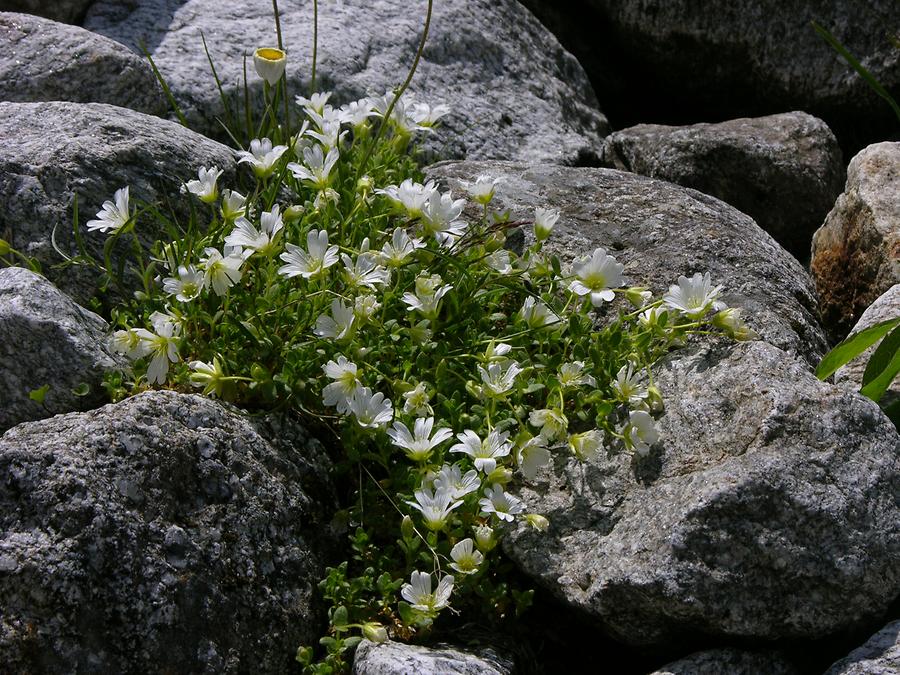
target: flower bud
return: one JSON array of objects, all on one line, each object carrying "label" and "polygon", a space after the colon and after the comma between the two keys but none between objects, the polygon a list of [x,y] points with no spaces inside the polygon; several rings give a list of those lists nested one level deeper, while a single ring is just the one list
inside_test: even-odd
[{"label": "flower bud", "polygon": [[496,546],[497,542],[494,536],[494,531],[490,526],[484,525],[477,525],[473,527],[475,535],[475,542],[477,547],[482,553],[486,553],[490,551]]},{"label": "flower bud", "polygon": [[644,306],[652,297],[652,293],[645,287],[632,287],[626,290],[625,295],[628,300],[634,307],[639,308]]},{"label": "flower bud", "polygon": [[500,249],[506,244],[506,234],[502,231],[495,231],[488,235],[485,241],[485,248],[486,252],[491,253]]},{"label": "flower bud", "polygon": [[657,413],[662,412],[664,408],[664,404],[661,393],[656,385],[650,385],[647,390],[648,392],[647,402],[652,413]]},{"label": "flower bud", "polygon": [[549,522],[547,518],[539,514],[527,514],[525,517],[526,521],[535,529],[542,532],[546,531],[549,526]]},{"label": "flower bud", "polygon": [[720,311],[713,317],[712,321],[713,325],[721,329],[735,340],[750,340],[758,338],[758,334],[746,325],[741,317],[741,309],[737,308],[727,308]]},{"label": "flower bud", "polygon": [[282,76],[285,70],[286,60],[286,55],[283,50],[275,48],[259,48],[254,53],[254,63],[257,73],[270,85],[274,86]]},{"label": "flower bud", "polygon": [[282,217],[285,223],[291,223],[301,218],[305,210],[304,206],[295,204],[288,207],[284,210]]},{"label": "flower bud", "polygon": [[412,540],[415,534],[415,526],[413,521],[411,517],[407,515],[404,515],[401,524],[401,533],[404,540]]},{"label": "flower bud", "polygon": [[551,210],[538,207],[535,211],[534,230],[535,237],[538,242],[544,242],[550,235],[554,227],[560,216],[558,211]]},{"label": "flower bud", "polygon": [[372,190],[373,186],[373,181],[371,177],[367,175],[363,175],[357,182],[357,192],[364,194],[366,194]]},{"label": "flower bud", "polygon": [[486,484],[492,484],[494,483],[504,485],[508,484],[512,479],[512,472],[508,467],[497,466],[485,479]]},{"label": "flower bud", "polygon": [[364,637],[372,642],[380,644],[386,642],[388,639],[388,635],[386,629],[382,624],[375,622],[368,622],[362,625],[362,630]]}]

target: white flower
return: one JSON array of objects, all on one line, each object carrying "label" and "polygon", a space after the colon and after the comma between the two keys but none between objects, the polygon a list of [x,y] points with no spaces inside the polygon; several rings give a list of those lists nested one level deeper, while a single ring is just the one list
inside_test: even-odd
[{"label": "white flower", "polygon": [[603,447],[603,434],[597,429],[577,434],[573,434],[569,436],[569,449],[579,460],[584,461],[592,459],[597,456],[600,451]]},{"label": "white flower", "polygon": [[336,297],[331,304],[332,317],[325,314],[318,316],[314,333],[321,338],[332,338],[338,340],[342,340],[350,335],[354,322],[355,315],[352,307],[345,305],[342,299]]},{"label": "white flower", "polygon": [[550,442],[566,433],[568,428],[568,421],[565,415],[561,411],[552,409],[541,409],[531,411],[529,415],[529,420],[530,424],[541,429],[540,434],[542,436]]},{"label": "white flower", "polygon": [[410,218],[417,218],[421,216],[424,205],[437,190],[434,182],[430,181],[423,185],[415,182],[410,179],[405,179],[399,186],[391,185],[381,189],[375,190],[375,194],[383,194],[398,207],[402,207]]},{"label": "white flower", "polygon": [[713,317],[712,321],[713,325],[722,329],[732,338],[739,341],[756,339],[760,336],[744,322],[741,316],[742,309],[738,308],[727,308],[721,310]]},{"label": "white flower", "polygon": [[293,244],[286,244],[286,251],[279,256],[286,264],[278,268],[278,273],[289,278],[299,275],[307,279],[315,278],[338,261],[338,246],[334,245],[329,246],[329,239],[327,231],[323,230],[310,230],[307,234],[307,244],[308,252]]},{"label": "white flower", "polygon": [[621,286],[624,265],[617,263],[614,257],[607,255],[604,248],[596,248],[591,257],[583,257],[574,263],[574,273],[578,277],[569,284],[569,290],[580,296],[590,295],[592,305],[598,307],[605,301],[612,301],[615,295],[611,288]]},{"label": "white flower", "polygon": [[434,431],[434,436],[431,435],[435,420],[433,417],[415,419],[413,434],[403,422],[395,421],[392,429],[386,432],[394,445],[405,450],[408,458],[416,462],[423,462],[431,456],[433,449],[443,442],[452,437],[452,431],[448,428],[440,428]]},{"label": "white flower", "polygon": [[453,465],[444,464],[434,478],[434,484],[436,489],[446,491],[451,494],[453,499],[458,499],[478,490],[481,484],[476,470],[469,470],[463,475],[459,466],[455,464]]},{"label": "white flower", "polygon": [[484,556],[474,548],[474,541],[470,538],[466,538],[455,545],[451,550],[450,555],[454,562],[450,564],[453,569],[463,574],[473,574],[477,572],[480,565],[484,561]]},{"label": "white flower", "polygon": [[644,310],[638,317],[641,324],[649,328],[655,327],[660,321],[662,315],[667,314],[668,310],[664,307],[660,306],[656,306]]},{"label": "white flower", "polygon": [[218,197],[217,179],[223,172],[214,166],[208,169],[201,167],[198,172],[199,180],[191,180],[182,186],[182,191],[186,191],[197,196],[203,203],[213,203]]},{"label": "white flower", "polygon": [[222,198],[221,212],[223,219],[227,222],[231,222],[246,215],[246,197],[237,191],[227,189],[222,191]]},{"label": "white flower", "polygon": [[380,255],[381,262],[392,267],[397,267],[403,264],[407,257],[414,253],[414,251],[426,245],[419,238],[411,238],[403,228],[395,228],[392,235],[391,241],[385,243],[382,248]]},{"label": "white flower", "polygon": [[456,435],[461,442],[451,446],[450,452],[462,452],[473,458],[476,469],[486,474],[493,472],[497,465],[497,459],[509,455],[512,445],[508,440],[509,432],[500,433],[494,428],[483,441],[474,431],[470,429]]},{"label": "white flower", "polygon": [[536,476],[539,470],[548,465],[551,460],[551,454],[548,448],[546,447],[547,439],[541,435],[539,435],[530,439],[519,448],[516,453],[520,470],[527,480],[533,480]]},{"label": "white flower", "polygon": [[126,225],[131,217],[129,210],[129,187],[127,186],[116,191],[114,195],[114,202],[108,200],[103,203],[101,211],[97,213],[97,219],[89,220],[86,224],[88,231],[92,231],[97,230],[102,232],[106,232],[110,230],[117,231]]},{"label": "white flower", "polygon": [[351,362],[342,355],[338,355],[337,361],[329,360],[323,367],[326,376],[335,381],[323,387],[323,403],[327,406],[335,406],[339,414],[344,414],[350,411],[350,401],[357,390],[363,386],[358,377],[358,370],[356,364]]},{"label": "white flower", "polygon": [[452,493],[446,490],[438,489],[434,491],[424,488],[414,492],[415,502],[407,501],[408,504],[422,513],[423,520],[427,528],[433,531],[439,531],[445,526],[451,511],[463,504],[461,500],[454,500]]},{"label": "white flower", "polygon": [[454,583],[453,575],[447,575],[440,579],[436,590],[432,595],[432,582],[430,573],[414,571],[411,575],[410,583],[403,586],[401,590],[401,596],[416,610],[429,615],[433,615],[448,606]]},{"label": "white flower", "polygon": [[531,328],[540,328],[544,326],[552,325],[560,322],[560,317],[551,310],[546,304],[532,296],[528,296],[524,301],[519,313],[519,318]]},{"label": "white flower", "polygon": [[659,434],[654,424],[654,420],[647,411],[639,410],[630,412],[628,421],[622,431],[625,441],[626,447],[633,450],[638,454],[642,456],[649,454],[650,446],[659,441]]},{"label": "white flower", "polygon": [[314,112],[309,114],[316,121],[319,131],[308,131],[307,135],[319,141],[324,148],[331,154],[332,150],[336,152],[342,139],[346,136],[347,132],[341,130],[340,114],[327,105],[326,110],[327,118],[323,117],[317,119]]},{"label": "white flower", "polygon": [[150,353],[150,344],[142,339],[141,329],[129,329],[127,330],[116,330],[112,337],[112,347],[115,352],[126,355],[132,360],[144,357]]},{"label": "white flower", "polygon": [[433,234],[441,246],[448,247],[454,243],[466,230],[466,223],[459,218],[465,205],[465,199],[453,200],[450,193],[441,194],[437,191],[433,191],[422,208],[421,217],[425,234]]},{"label": "white flower", "polygon": [[266,81],[269,85],[273,86],[277,84],[284,72],[286,64],[286,55],[283,50],[276,48],[257,48],[254,53],[254,65],[258,75]]},{"label": "white flower", "polygon": [[354,392],[350,400],[349,410],[356,418],[358,423],[365,428],[374,428],[381,427],[389,423],[393,416],[393,410],[390,399],[385,399],[383,394],[379,392],[373,394],[369,387],[358,387]]},{"label": "white flower", "polygon": [[648,395],[647,389],[641,386],[638,380],[641,371],[634,373],[635,364],[629,361],[628,364],[621,367],[617,374],[616,381],[612,383],[612,387],[622,402],[632,405],[640,405]]},{"label": "white flower", "polygon": [[322,146],[316,146],[303,148],[303,154],[305,166],[297,163],[289,163],[287,167],[297,179],[305,182],[318,190],[323,190],[329,187],[332,170],[339,159],[339,151],[334,147],[328,150],[327,155],[323,154]]},{"label": "white flower", "polygon": [[175,295],[177,300],[184,302],[189,302],[199,296],[206,285],[206,277],[204,273],[198,270],[192,265],[180,266],[176,277],[170,277],[163,280],[163,290],[169,295]]},{"label": "white flower", "polygon": [[372,320],[376,312],[381,306],[375,295],[368,294],[355,297],[354,305],[354,314],[359,323],[363,323]]},{"label": "white flower", "polygon": [[225,244],[231,246],[239,246],[264,255],[272,251],[278,246],[284,225],[280,212],[280,207],[276,204],[272,207],[271,211],[263,212],[260,217],[260,230],[256,229],[250,221],[242,217],[235,222],[235,228],[225,239]]},{"label": "white flower", "polygon": [[205,273],[205,284],[212,285],[214,292],[219,296],[225,295],[231,286],[240,281],[242,277],[241,267],[244,261],[241,255],[233,253],[225,257],[215,248],[204,248],[205,257],[200,259],[200,264]]},{"label": "white flower", "polygon": [[494,343],[492,339],[481,358],[483,362],[489,363],[493,361],[503,362],[507,361],[506,355],[510,353],[512,349],[511,345],[507,343]]},{"label": "white flower", "polygon": [[311,111],[320,114],[322,114],[326,104],[331,96],[331,92],[324,92],[320,93],[313,93],[310,99],[302,96],[298,96],[294,99],[298,105],[304,108],[307,112]]},{"label": "white flower", "polygon": [[584,372],[585,363],[581,361],[563,363],[560,367],[558,377],[561,387],[566,388],[570,388],[585,385],[596,387],[596,381],[594,377]]},{"label": "white flower", "polygon": [[420,128],[427,128],[433,126],[439,118],[449,114],[450,110],[449,106],[442,104],[438,104],[433,107],[426,103],[417,102],[411,104],[409,116]]},{"label": "white flower", "polygon": [[154,322],[155,334],[145,329],[138,329],[139,337],[146,343],[147,355],[153,355],[147,370],[147,376],[149,383],[164,384],[170,363],[174,363],[179,360],[176,333],[176,324],[168,321],[158,320]]},{"label": "white flower", "polygon": [[504,249],[500,249],[492,253],[485,258],[485,262],[488,266],[501,274],[509,274],[512,270],[512,266],[510,260],[510,252]]},{"label": "white flower", "polygon": [[702,274],[698,272],[689,279],[683,276],[679,276],[677,285],[670,286],[669,291],[662,299],[669,306],[686,314],[689,318],[698,319],[711,309],[719,309],[724,308],[725,304],[715,300],[722,288],[721,286],[712,287],[709,273]]},{"label": "white flower", "polygon": [[486,206],[493,199],[496,189],[505,179],[501,177],[493,178],[487,174],[483,174],[478,176],[474,182],[461,181],[461,185],[475,201]]},{"label": "white flower", "polygon": [[405,400],[403,409],[404,413],[419,415],[419,416],[432,414],[433,410],[429,404],[430,396],[426,388],[425,382],[419,382],[414,388],[404,393],[403,396]]},{"label": "white flower", "polygon": [[368,125],[368,119],[373,113],[372,103],[370,98],[365,98],[346,104],[339,109],[341,123],[349,124],[357,130]]},{"label": "white flower", "polygon": [[284,145],[273,146],[272,141],[266,137],[262,139],[252,139],[250,145],[250,151],[239,150],[234,152],[240,163],[249,163],[257,177],[262,178],[269,176],[273,171],[276,163],[287,150],[288,147]]},{"label": "white flower", "polygon": [[538,207],[535,209],[534,230],[536,239],[540,242],[546,240],[550,235],[554,227],[560,216],[558,211]]},{"label": "white flower", "polygon": [[407,292],[402,296],[402,300],[408,307],[409,311],[418,311],[428,318],[437,318],[439,303],[442,297],[452,289],[453,285],[440,285],[443,279],[438,275],[421,275],[416,278],[415,285],[415,294]]},{"label": "white flower", "polygon": [[515,377],[524,370],[514,360],[508,363],[502,364],[495,362],[489,363],[486,371],[480,364],[477,368],[482,380],[490,395],[495,396],[502,396],[508,392],[513,388]]},{"label": "white flower", "polygon": [[189,366],[193,372],[189,375],[192,386],[203,388],[203,394],[211,396],[221,396],[224,384],[224,373],[220,363],[214,356],[212,364],[197,360],[189,362]]},{"label": "white flower", "polygon": [[488,515],[493,513],[502,520],[513,522],[515,515],[524,512],[524,505],[521,500],[505,492],[501,485],[496,484],[486,489],[483,498],[479,500],[482,513]]},{"label": "white flower", "polygon": [[341,259],[344,265],[344,275],[349,285],[356,288],[368,288],[374,290],[380,285],[387,285],[390,281],[390,272],[384,267],[376,263],[377,257],[372,253],[361,253],[354,262],[348,254],[341,254]]}]

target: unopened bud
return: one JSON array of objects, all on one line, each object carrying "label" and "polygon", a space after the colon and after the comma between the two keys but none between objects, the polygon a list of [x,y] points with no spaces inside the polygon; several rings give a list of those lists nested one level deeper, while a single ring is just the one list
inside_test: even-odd
[{"label": "unopened bud", "polygon": [[404,539],[408,541],[413,539],[415,532],[415,526],[413,521],[410,516],[404,514],[401,524],[401,533]]},{"label": "unopened bud", "polygon": [[494,537],[494,531],[490,526],[484,525],[476,525],[474,528],[476,546],[482,553],[486,553],[492,550],[496,545],[496,540]]},{"label": "unopened bud", "polygon": [[382,624],[375,622],[368,622],[363,624],[362,631],[365,638],[375,643],[385,643],[388,639],[388,635],[386,629]]},{"label": "unopened bud", "polygon": [[301,205],[291,205],[284,210],[283,215],[283,220],[287,223],[293,222],[299,219],[305,211],[305,208]]},{"label": "unopened bud", "polygon": [[487,484],[491,484],[495,483],[505,485],[509,483],[512,479],[512,472],[509,468],[498,466],[484,479]]},{"label": "unopened bud", "polygon": [[547,530],[549,526],[549,520],[541,514],[527,514],[525,517],[526,521],[535,529],[542,532]]},{"label": "unopened bud", "polygon": [[644,306],[652,298],[652,294],[646,287],[632,287],[626,290],[625,295],[628,300],[634,307],[639,308]]}]

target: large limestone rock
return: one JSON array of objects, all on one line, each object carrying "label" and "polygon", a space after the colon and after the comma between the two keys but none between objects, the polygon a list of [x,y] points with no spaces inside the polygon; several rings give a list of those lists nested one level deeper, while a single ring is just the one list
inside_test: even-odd
[{"label": "large limestone rock", "polygon": [[897,120],[890,108],[811,27],[812,19],[833,33],[895,98],[900,94],[900,52],[888,39],[900,26],[900,4],[893,0],[868,0],[859,3],[842,0],[757,0],[753,2],[674,0],[661,1],[633,0],[521,0],[551,29],[584,66],[607,113],[623,126],[645,121],[712,121],[782,112],[786,110],[804,110],[825,119],[843,143],[859,147],[897,132]]},{"label": "large limestone rock", "polygon": [[524,571],[566,603],[586,613],[615,638],[630,644],[669,644],[701,635],[761,641],[820,638],[860,626],[882,614],[900,591],[900,506],[900,438],[890,422],[872,401],[817,380],[800,361],[768,343],[721,343],[674,354],[656,368],[655,380],[663,394],[666,409],[658,421],[661,441],[642,462],[618,454],[581,464],[563,455],[535,484],[520,489],[529,510],[545,514],[551,523],[545,534],[519,527],[504,541],[505,551]]},{"label": "large limestone rock", "polygon": [[900,670],[900,620],[890,623],[872,637],[863,645],[832,665],[824,675],[896,675]]},{"label": "large limestone rock", "polygon": [[[235,177],[235,160],[230,149],[169,121],[110,105],[46,102],[42,103],[0,103],[0,137],[15,140],[0,146],[0,236],[21,252],[39,259],[48,278],[77,300],[84,301],[94,293],[99,278],[96,271],[84,268],[53,269],[63,258],[52,248],[51,235],[56,227],[56,241],[68,253],[76,252],[72,235],[73,206],[77,194],[80,224],[84,225],[118,189],[129,185],[133,205],[138,199],[163,205],[165,197],[186,212],[190,197],[178,198],[182,182],[195,178],[198,167],[215,165],[226,170],[219,183],[227,186]],[[92,254],[100,259],[107,234],[84,231],[84,238]],[[153,219],[143,218],[139,231],[145,243],[151,243],[160,232],[152,227]]]},{"label": "large limestone rock", "polygon": [[[876,299],[871,306],[867,308],[851,331],[852,335],[883,321],[900,318],[900,282]],[[855,359],[837,371],[834,377],[835,383],[857,391],[861,388],[866,366],[877,345],[868,349]],[[889,387],[880,403],[885,406],[900,397],[900,381],[895,380]]]},{"label": "large limestone rock", "polygon": [[0,661],[8,672],[237,672],[282,673],[291,670],[297,646],[319,638],[323,612],[315,592],[331,542],[327,530],[334,499],[323,448],[295,423],[251,419],[202,396],[153,391],[90,413],[75,413],[17,426],[0,438]]},{"label": "large limestone rock", "polygon": [[424,675],[511,675],[515,672],[514,663],[510,658],[501,655],[491,648],[484,648],[472,651],[460,649],[446,645],[439,645],[432,648],[393,642],[376,644],[364,639],[358,647],[354,656],[353,671],[354,675],[406,675],[413,673]]},{"label": "large limestone rock", "polygon": [[42,16],[56,21],[68,23],[78,23],[94,0],[0,0],[0,11],[25,13]]},{"label": "large limestone rock", "polygon": [[852,159],[848,168],[845,188],[821,227],[813,236],[811,268],[820,297],[823,320],[837,334],[844,335],[866,308],[893,285],[900,282],[900,142],[885,142],[869,146]]},{"label": "large limestone rock", "polygon": [[742,650],[731,648],[723,648],[699,652],[665,665],[654,671],[648,675],[742,675],[795,675],[799,672],[791,663],[778,653]]},{"label": "large limestone rock", "polygon": [[0,101],[63,101],[108,103],[151,114],[162,114],[167,107],[162,92],[147,62],[117,42],[77,27],[25,14],[0,12]]},{"label": "large limestone rock", "polygon": [[[594,161],[607,125],[581,67],[537,20],[514,0],[443,0],[435,3],[428,42],[409,93],[430,104],[447,103],[454,110],[426,145],[437,158],[502,158],[543,160],[571,164]],[[101,0],[92,6],[84,26],[136,49],[143,39],[194,128],[219,138],[223,131],[215,118],[222,115],[221,101],[200,40],[204,34],[226,94],[243,96],[243,57],[261,46],[271,46],[276,42],[272,3],[267,0],[157,0],[128,4],[115,0]],[[425,3],[413,5],[402,0],[346,0],[340,3],[320,3],[317,88],[334,90],[333,102],[342,103],[399,86],[413,61],[425,18]],[[285,47],[289,55],[287,73],[292,94],[309,94],[312,45],[312,2],[279,3]],[[250,61],[248,81],[257,105],[262,106],[262,84]]]},{"label": "large limestone rock", "polygon": [[[101,317],[80,307],[41,276],[22,268],[0,269],[0,432],[24,421],[40,419],[60,413],[93,408],[107,400],[101,384],[105,371],[127,368],[127,362],[108,348],[107,323]],[[46,385],[50,385],[41,403],[30,398],[29,393]]]},{"label": "large limestone rock", "polygon": [[[615,170],[487,162],[446,162],[428,168],[428,175],[458,189],[461,180],[470,180],[482,173],[505,178],[491,206],[499,210],[510,209],[512,220],[533,220],[535,206],[557,209],[563,214],[546,246],[567,263],[601,245],[625,264],[625,273],[634,284],[650,287],[656,294],[663,293],[679,276],[708,271],[714,283],[724,285],[724,299],[730,306],[743,307],[749,324],[767,341],[804,357],[814,366],[826,350],[826,340],[816,318],[817,308],[815,292],[805,269],[747,216],[716,199],[669,183]],[[525,228],[529,244],[533,239],[529,226]]]},{"label": "large limestone rock", "polygon": [[800,261],[808,259],[812,234],[821,224],[841,190],[844,174],[840,148],[832,132],[824,122],[802,111],[777,115],[679,127],[643,124],[611,134],[604,142],[602,160],[605,166],[665,180],[715,196],[750,216]]}]

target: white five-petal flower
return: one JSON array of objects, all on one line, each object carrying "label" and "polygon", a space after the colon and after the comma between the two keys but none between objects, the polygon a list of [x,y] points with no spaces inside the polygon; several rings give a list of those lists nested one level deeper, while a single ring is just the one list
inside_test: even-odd
[{"label": "white five-petal flower", "polygon": [[310,230],[307,234],[307,251],[293,244],[286,244],[286,251],[280,255],[280,259],[287,263],[278,269],[278,273],[289,278],[299,275],[308,280],[319,276],[338,261],[338,246],[334,245],[329,246],[329,239],[327,231],[323,230]]},{"label": "white five-petal flower", "polygon": [[382,393],[378,392],[373,394],[369,387],[358,387],[354,392],[350,400],[349,410],[356,418],[358,423],[365,428],[375,428],[382,427],[389,423],[393,416],[393,410],[390,399],[386,399]]},{"label": "white five-petal flower", "polygon": [[450,564],[453,569],[462,574],[475,574],[484,559],[484,555],[474,548],[474,543],[471,538],[467,538],[458,542],[451,550],[450,556],[454,562]]},{"label": "white five-petal flower", "polygon": [[434,593],[432,593],[432,581],[430,573],[414,571],[411,575],[410,583],[403,586],[401,590],[401,596],[416,610],[432,616],[448,606],[454,583],[454,578],[451,574],[441,578]]},{"label": "white five-petal flower", "polygon": [[470,470],[463,474],[461,468],[455,464],[452,465],[444,464],[434,477],[434,485],[436,489],[446,491],[451,494],[453,499],[459,499],[479,489],[481,483],[476,470]]},{"label": "white five-petal flower", "polygon": [[241,267],[245,259],[240,254],[232,253],[226,256],[213,247],[204,249],[205,257],[200,259],[200,265],[206,276],[205,283],[211,285],[215,293],[219,296],[225,295],[230,287],[241,280],[242,274]]},{"label": "white five-petal flower", "polygon": [[222,175],[223,171],[214,166],[209,169],[202,167],[198,170],[198,176],[199,180],[190,180],[182,187],[182,191],[190,192],[196,196],[205,203],[213,203],[218,197],[217,179]]},{"label": "white five-petal flower", "polygon": [[331,338],[337,340],[341,340],[349,336],[353,327],[355,317],[354,308],[345,304],[341,298],[335,298],[331,304],[332,317],[326,314],[320,315],[317,319],[314,333],[321,338]]},{"label": "white five-petal flower", "polygon": [[717,300],[718,294],[722,290],[721,286],[712,287],[709,273],[702,274],[697,272],[690,279],[679,275],[678,284],[670,286],[669,292],[663,297],[663,301],[670,307],[682,312],[692,319],[699,319],[711,309],[720,309],[725,307],[724,303]]},{"label": "white five-petal flower", "polygon": [[505,363],[492,362],[488,364],[486,369],[479,365],[477,369],[487,392],[491,396],[502,397],[513,388],[515,379],[523,370],[516,361],[510,361]]},{"label": "white five-petal flower", "polygon": [[649,454],[650,446],[659,441],[659,433],[650,414],[642,410],[629,412],[629,419],[622,431],[625,441],[626,447],[632,449],[639,455],[643,456]]},{"label": "white five-petal flower", "polygon": [[250,145],[250,151],[239,150],[234,152],[240,163],[246,163],[250,164],[254,172],[258,177],[263,178],[269,176],[274,170],[275,164],[288,149],[287,145],[278,145],[273,147],[272,141],[266,137],[262,139],[252,139]]},{"label": "white five-petal flower", "polygon": [[473,430],[467,430],[456,435],[460,442],[450,447],[450,452],[462,452],[473,458],[476,469],[486,474],[493,472],[497,465],[497,459],[509,455],[512,445],[509,441],[509,432],[498,432],[494,428],[483,441]]},{"label": "white five-petal flower", "polygon": [[431,455],[435,447],[452,437],[452,431],[448,428],[438,428],[432,437],[432,431],[435,421],[434,417],[416,419],[412,434],[406,425],[399,421],[394,421],[393,429],[386,431],[394,445],[406,451],[406,455],[413,461],[420,462],[427,460]]},{"label": "white five-petal flower", "polygon": [[482,513],[488,515],[492,513],[502,520],[512,522],[516,516],[524,511],[524,505],[522,501],[508,493],[505,492],[502,486],[497,483],[486,489],[483,498],[479,500]]},{"label": "white five-petal flower", "polygon": [[326,376],[335,381],[323,387],[323,403],[327,406],[335,406],[341,415],[350,411],[350,403],[357,390],[363,386],[358,377],[358,366],[342,355],[338,355],[337,360],[329,360],[323,367]]},{"label": "white five-petal flower", "polygon": [[116,191],[114,195],[114,201],[105,201],[102,205],[101,211],[97,213],[97,218],[86,222],[87,231],[96,231],[106,232],[111,230],[115,232],[125,226],[131,218],[129,207],[129,187],[127,186]]},{"label": "white five-petal flower", "polygon": [[408,501],[407,504],[420,511],[426,526],[429,530],[438,531],[444,528],[451,512],[463,503],[462,500],[454,500],[452,492],[439,488],[432,490],[425,487],[414,492],[415,501]]},{"label": "white five-petal flower", "polygon": [[593,306],[598,307],[605,301],[612,301],[615,294],[611,289],[623,285],[622,272],[625,266],[615,261],[614,257],[607,254],[604,248],[596,248],[591,257],[583,257],[574,263],[573,270],[577,278],[569,284],[569,290],[580,296],[585,296],[589,295]]}]

